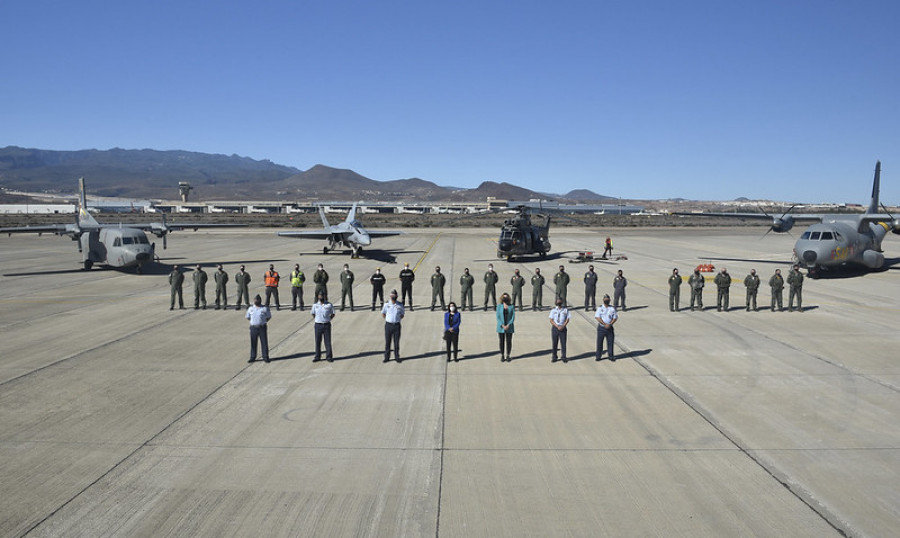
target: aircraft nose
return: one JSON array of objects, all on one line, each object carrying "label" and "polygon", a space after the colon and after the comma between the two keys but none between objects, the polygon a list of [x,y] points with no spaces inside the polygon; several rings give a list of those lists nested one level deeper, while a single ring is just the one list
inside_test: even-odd
[{"label": "aircraft nose", "polygon": [[803,252],[802,258],[806,264],[815,264],[817,257],[817,253],[813,250],[807,250]]},{"label": "aircraft nose", "polygon": [[136,255],[136,260],[140,262],[144,262],[149,260],[150,258],[150,254],[151,253],[142,251],[143,252],[138,252]]},{"label": "aircraft nose", "polygon": [[371,239],[369,235],[367,234],[361,234],[359,238],[358,243],[362,246],[369,246],[371,243]]}]

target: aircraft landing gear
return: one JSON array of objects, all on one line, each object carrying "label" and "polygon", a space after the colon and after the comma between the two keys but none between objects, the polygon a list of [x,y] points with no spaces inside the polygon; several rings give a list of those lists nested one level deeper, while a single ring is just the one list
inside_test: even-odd
[{"label": "aircraft landing gear", "polygon": [[354,259],[358,259],[359,257],[360,252],[362,252],[362,247],[357,247],[351,251],[351,258]]},{"label": "aircraft landing gear", "polygon": [[329,249],[327,248],[329,247],[323,247],[323,254],[327,254]]},{"label": "aircraft landing gear", "polygon": [[89,270],[92,268],[93,262],[92,260],[85,260],[84,263],[84,267],[83,265],[84,270]]}]

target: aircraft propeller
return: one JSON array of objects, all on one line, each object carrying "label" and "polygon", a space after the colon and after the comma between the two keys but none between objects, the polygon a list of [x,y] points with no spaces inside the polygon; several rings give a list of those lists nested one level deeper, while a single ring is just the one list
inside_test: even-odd
[{"label": "aircraft propeller", "polygon": [[887,213],[891,220],[891,231],[895,234],[900,235],[900,218],[895,218],[887,208],[886,208],[882,202],[881,205],[882,209]]},{"label": "aircraft propeller", "polygon": [[80,241],[80,238],[83,232],[79,224],[79,218],[77,214],[75,216],[75,222],[71,230],[71,234],[72,240],[77,242],[78,253],[83,253],[82,245]]},{"label": "aircraft propeller", "polygon": [[151,230],[153,234],[162,239],[163,243],[163,249],[165,250],[167,247],[167,234],[169,233],[169,229],[167,225],[166,213],[162,213],[162,224],[153,223]]},{"label": "aircraft propeller", "polygon": [[796,207],[796,203],[789,208],[779,217],[775,218],[770,215],[760,206],[757,207],[768,217],[772,219],[772,223],[768,229],[760,239],[766,237],[769,233],[773,231],[777,233],[787,233],[791,235],[789,231],[793,226],[794,222],[793,217],[787,215]]}]

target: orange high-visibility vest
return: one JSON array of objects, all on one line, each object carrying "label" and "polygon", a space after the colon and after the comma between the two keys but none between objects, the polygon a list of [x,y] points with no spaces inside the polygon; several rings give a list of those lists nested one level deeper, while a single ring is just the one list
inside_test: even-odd
[{"label": "orange high-visibility vest", "polygon": [[280,276],[276,271],[267,271],[265,274],[265,287],[277,287],[279,282]]}]

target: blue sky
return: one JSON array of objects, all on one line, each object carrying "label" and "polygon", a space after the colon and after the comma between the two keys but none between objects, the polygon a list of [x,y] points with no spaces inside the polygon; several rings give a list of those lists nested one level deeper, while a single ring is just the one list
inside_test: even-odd
[{"label": "blue sky", "polygon": [[875,160],[883,160],[882,199],[900,205],[900,1],[589,1],[445,2],[384,0],[379,2],[307,1],[181,1],[129,2],[10,0],[3,8],[0,144],[61,150],[125,148],[176,149],[247,156],[306,169],[318,164],[351,169],[377,181],[418,177],[443,185],[474,187],[484,180],[506,181],[540,191],[561,192],[584,187],[605,195],[644,199],[678,197],[727,200],[742,196],[805,202],[867,202]]}]

